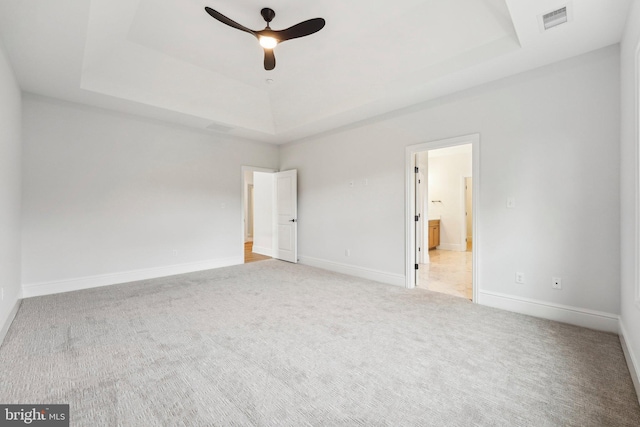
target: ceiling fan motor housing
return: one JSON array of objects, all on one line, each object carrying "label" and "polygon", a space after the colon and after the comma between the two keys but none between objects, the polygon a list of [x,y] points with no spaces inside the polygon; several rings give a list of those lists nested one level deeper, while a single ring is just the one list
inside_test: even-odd
[{"label": "ceiling fan motor housing", "polygon": [[267,23],[270,23],[273,19],[275,17],[275,13],[272,9],[268,8],[264,8],[261,10],[261,14],[264,19]]}]

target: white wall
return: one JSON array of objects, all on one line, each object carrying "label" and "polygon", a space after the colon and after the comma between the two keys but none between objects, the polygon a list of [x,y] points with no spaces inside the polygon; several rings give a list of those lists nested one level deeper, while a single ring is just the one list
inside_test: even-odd
[{"label": "white wall", "polygon": [[3,338],[14,314],[17,302],[21,295],[20,260],[21,168],[21,96],[20,91],[5,53],[4,48],[0,42],[0,196],[0,287],[5,295],[0,301],[0,343]]},{"label": "white wall", "polygon": [[[404,281],[404,180],[404,148],[398,131],[380,124],[352,129],[299,143],[281,146],[281,170],[298,169],[298,252],[301,263],[310,263],[310,259],[319,267],[332,268],[334,264],[350,266],[381,273]],[[353,274],[357,274],[357,270],[345,271]],[[345,255],[348,248],[351,256]]]},{"label": "white wall", "polygon": [[255,208],[254,227],[254,237],[253,252],[268,256],[273,256],[273,217],[274,179],[274,175],[270,173],[253,172],[254,186],[254,204]]},{"label": "white wall", "polygon": [[242,241],[242,164],[276,168],[279,152],[274,146],[227,138],[99,109],[28,95],[23,98],[24,137],[22,274],[25,296],[128,280],[136,277],[160,275],[243,262]]},{"label": "white wall", "polygon": [[[619,177],[619,49],[616,45],[411,108],[382,120],[370,122],[281,147],[281,169],[297,168],[299,172],[299,248],[301,261],[312,257],[316,265],[347,264],[355,272],[380,271],[390,277],[404,277],[405,249],[404,174],[405,146],[480,132],[480,195],[476,210],[478,217],[478,241],[473,243],[479,252],[478,285],[485,298],[506,296],[511,303],[525,303],[569,313],[563,306],[577,307],[581,310],[603,312],[605,321],[617,325],[620,302]],[[563,291],[552,290],[550,279],[555,276],[563,278]],[[525,272],[526,285],[514,284],[515,271]],[[506,197],[516,197],[517,209],[506,209]],[[351,248],[351,257],[345,257],[345,248]]]},{"label": "white wall", "polygon": [[440,244],[438,249],[461,251],[466,251],[464,215],[465,206],[463,196],[464,177],[472,177],[472,165],[471,145],[460,146],[428,151],[428,172],[429,170],[427,208],[429,218],[440,217]]},{"label": "white wall", "polygon": [[638,278],[636,274],[640,260],[636,245],[638,231],[637,227],[638,209],[638,143],[637,130],[639,126],[636,100],[639,85],[638,76],[635,71],[636,50],[640,41],[640,2],[633,2],[629,15],[621,46],[621,151],[620,156],[621,202],[621,222],[620,226],[621,244],[621,331],[626,342],[627,357],[638,394],[640,395],[640,383],[637,376],[640,371],[640,304],[637,297]]}]

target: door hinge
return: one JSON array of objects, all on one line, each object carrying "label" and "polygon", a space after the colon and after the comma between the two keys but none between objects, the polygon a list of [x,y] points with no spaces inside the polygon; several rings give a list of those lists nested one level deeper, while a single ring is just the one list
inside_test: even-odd
[{"label": "door hinge", "polygon": [[419,168],[417,167],[415,167],[414,170],[415,173],[419,173]]},{"label": "door hinge", "polygon": [[419,268],[419,264],[415,264],[415,270],[418,270]]},{"label": "door hinge", "polygon": [[420,217],[421,216],[417,215],[415,217],[415,221],[418,222]]}]

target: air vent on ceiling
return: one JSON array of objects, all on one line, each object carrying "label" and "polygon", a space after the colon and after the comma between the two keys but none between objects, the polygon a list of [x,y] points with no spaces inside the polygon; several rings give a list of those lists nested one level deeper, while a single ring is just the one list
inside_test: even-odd
[{"label": "air vent on ceiling", "polygon": [[554,27],[563,23],[567,22],[567,13],[566,6],[562,8],[554,11],[543,15],[543,21],[545,30]]},{"label": "air vent on ceiling", "polygon": [[215,123],[211,123],[210,125],[205,128],[211,130],[218,132],[225,133],[226,133],[233,129],[234,128],[223,125]]},{"label": "air vent on ceiling", "polygon": [[567,5],[544,14],[540,15],[539,16],[540,31],[543,32],[557,26],[571,21],[571,4],[567,4]]}]

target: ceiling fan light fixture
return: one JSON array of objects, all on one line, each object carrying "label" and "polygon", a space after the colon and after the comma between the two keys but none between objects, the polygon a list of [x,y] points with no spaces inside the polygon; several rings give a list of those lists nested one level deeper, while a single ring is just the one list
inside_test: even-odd
[{"label": "ceiling fan light fixture", "polygon": [[257,38],[264,51],[264,69],[268,71],[274,69],[276,64],[275,57],[273,50],[279,43],[289,40],[307,36],[315,33],[321,30],[325,25],[325,20],[322,18],[315,18],[304,21],[285,29],[275,31],[270,28],[269,24],[275,16],[275,12],[269,8],[263,8],[260,12],[267,24],[265,29],[257,31],[248,28],[234,21],[209,7],[205,7],[205,11],[213,18],[222,23],[236,29],[250,34]]},{"label": "ceiling fan light fixture", "polygon": [[278,40],[273,37],[267,36],[260,36],[259,38],[259,42],[262,47],[266,49],[271,49],[275,48],[278,43]]}]

